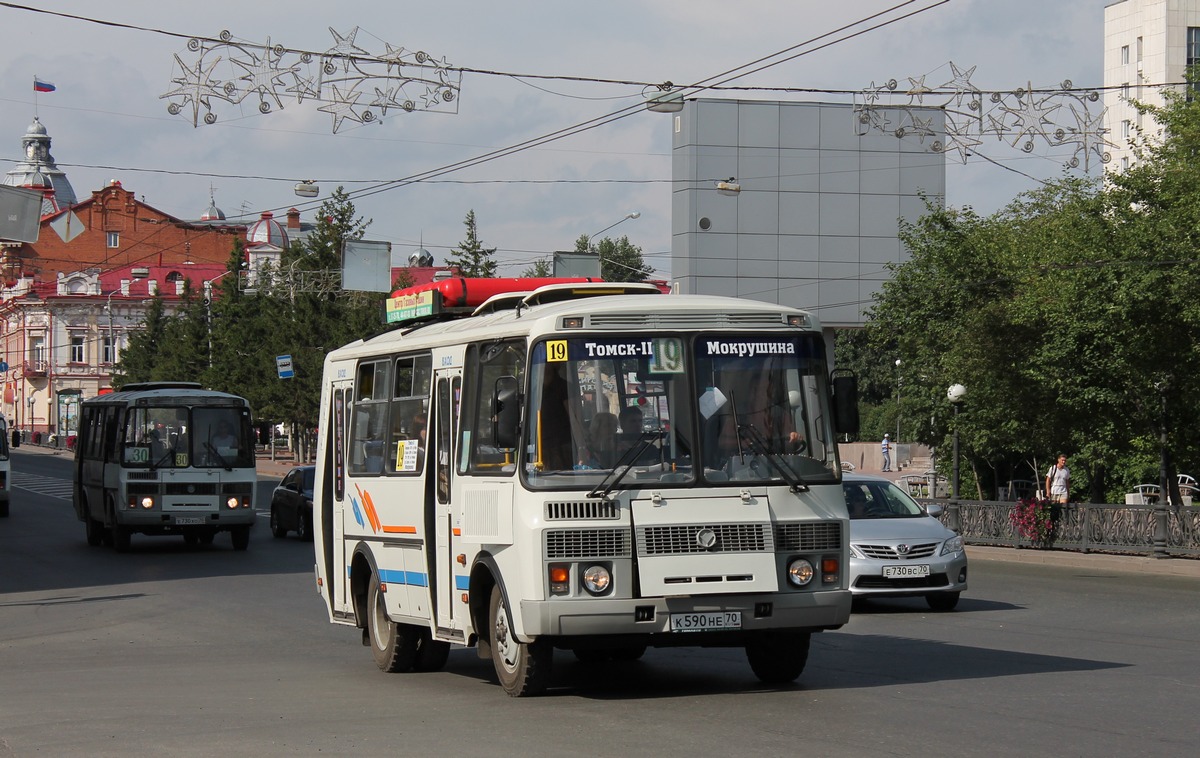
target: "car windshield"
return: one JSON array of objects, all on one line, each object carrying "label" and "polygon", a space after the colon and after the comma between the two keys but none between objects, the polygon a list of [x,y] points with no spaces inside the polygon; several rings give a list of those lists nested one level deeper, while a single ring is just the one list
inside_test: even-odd
[{"label": "car windshield", "polygon": [[873,481],[843,481],[843,487],[850,519],[909,518],[914,518],[926,515],[924,511],[909,495],[889,481],[883,480]]}]

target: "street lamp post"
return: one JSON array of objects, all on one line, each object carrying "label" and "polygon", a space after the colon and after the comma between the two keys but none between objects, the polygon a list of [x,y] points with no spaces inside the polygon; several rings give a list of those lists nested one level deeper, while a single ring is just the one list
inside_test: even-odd
[{"label": "street lamp post", "polygon": [[897,384],[897,407],[896,436],[894,442],[897,446],[900,442],[901,424],[901,413],[900,409],[902,382],[900,374],[900,369],[902,362],[900,358],[895,360]]},{"label": "street lamp post", "polygon": [[634,211],[627,214],[619,220],[593,234],[588,236],[589,246],[592,239],[620,224],[627,220],[636,219],[640,218],[640,212]]},{"label": "street lamp post", "polygon": [[958,502],[960,485],[958,416],[961,405],[966,394],[966,388],[960,384],[952,384],[947,391],[947,397],[954,409],[953,427],[951,501],[948,510],[947,527],[958,533],[960,524],[959,517],[959,506]]},{"label": "street lamp post", "polygon": [[958,415],[961,405],[966,393],[966,388],[960,384],[953,384],[948,388],[947,397],[952,405],[954,413],[953,426],[952,467],[952,487],[951,496],[952,500],[957,500],[959,496],[960,473],[959,464],[959,444]]}]

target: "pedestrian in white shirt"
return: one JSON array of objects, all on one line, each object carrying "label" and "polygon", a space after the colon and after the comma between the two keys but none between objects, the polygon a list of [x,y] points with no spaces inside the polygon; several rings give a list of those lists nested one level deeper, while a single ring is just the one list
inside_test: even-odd
[{"label": "pedestrian in white shirt", "polygon": [[1067,465],[1067,458],[1066,454],[1060,454],[1055,464],[1049,470],[1046,477],[1045,491],[1052,502],[1067,504],[1069,498],[1070,476],[1070,471]]}]

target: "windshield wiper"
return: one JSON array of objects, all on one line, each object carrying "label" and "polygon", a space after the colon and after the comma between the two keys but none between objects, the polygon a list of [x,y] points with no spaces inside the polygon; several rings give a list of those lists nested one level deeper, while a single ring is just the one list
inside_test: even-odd
[{"label": "windshield wiper", "polygon": [[806,491],[809,489],[807,485],[791,468],[786,461],[782,461],[779,453],[771,451],[761,433],[751,424],[737,424],[737,435],[739,442],[744,434],[748,445],[752,452],[764,458],[771,467],[775,469],[788,484],[791,491],[796,492]]},{"label": "windshield wiper", "polygon": [[610,472],[588,495],[589,498],[606,498],[614,490],[624,477],[633,467],[642,454],[660,434],[656,432],[642,432],[639,438],[639,443],[633,446],[619,459]]},{"label": "windshield wiper", "polygon": [[226,471],[232,471],[232,466],[207,439],[203,444],[207,451],[211,453],[222,465]]}]

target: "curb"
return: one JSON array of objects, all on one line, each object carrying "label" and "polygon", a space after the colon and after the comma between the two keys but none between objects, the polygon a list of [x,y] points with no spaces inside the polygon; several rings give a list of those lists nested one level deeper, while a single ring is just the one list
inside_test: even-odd
[{"label": "curb", "polygon": [[999,561],[1037,566],[1079,568],[1141,574],[1146,575],[1174,576],[1200,579],[1200,560],[1183,557],[1157,558],[1140,555],[1136,556],[1077,552],[1057,550],[1045,550],[971,545],[967,543],[966,550],[969,560]]}]

